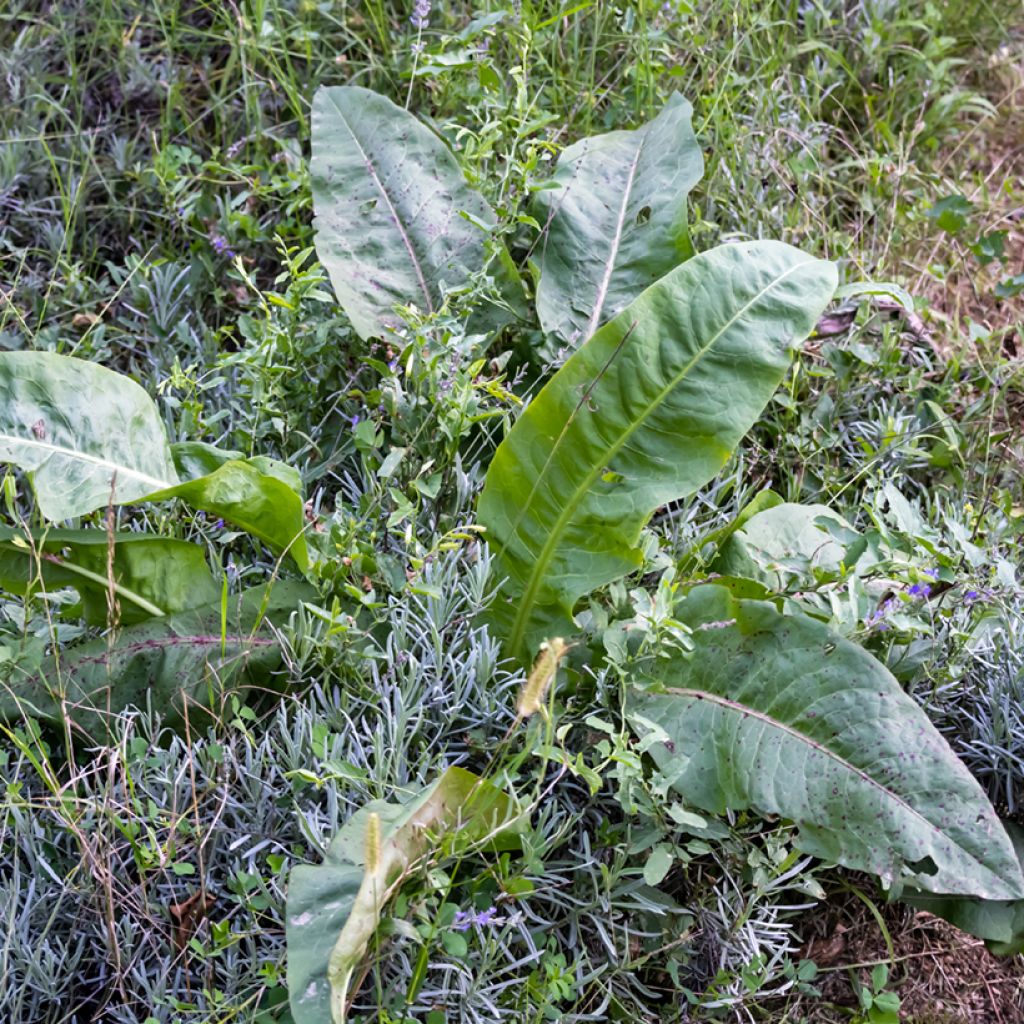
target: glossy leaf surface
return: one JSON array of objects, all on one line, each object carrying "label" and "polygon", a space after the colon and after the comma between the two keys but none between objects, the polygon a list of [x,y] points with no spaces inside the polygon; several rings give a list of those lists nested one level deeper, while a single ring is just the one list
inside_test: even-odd
[{"label": "glossy leaf surface", "polygon": [[15,465],[29,473],[41,512],[53,522],[83,515],[108,505],[135,501],[150,492],[175,485],[178,481],[162,420],[150,396],[128,377],[86,361],[45,352],[12,352],[0,354],[0,461]]},{"label": "glossy leaf surface", "polygon": [[495,558],[495,578],[503,580],[491,616],[510,653],[528,662],[542,640],[574,631],[571,614],[578,598],[638,567],[641,557],[637,545],[642,528],[656,507],[696,491],[720,470],[782,380],[794,349],[811,330],[837,283],[835,267],[776,241],[726,245],[693,258],[661,279],[584,345],[565,364],[527,408],[498,449],[487,474],[478,512]]},{"label": "glossy leaf surface", "polygon": [[[156,616],[166,616],[218,600],[221,588],[208,569],[204,548],[186,541],[138,533],[115,532],[113,555],[113,594],[118,606],[117,622],[125,625]],[[35,580],[49,590],[72,586],[81,597],[81,614],[90,625],[106,625],[109,615],[108,536],[103,530],[48,529],[27,535],[22,531],[0,526],[0,587],[22,595]]]},{"label": "glossy leaf surface", "polygon": [[146,495],[144,500],[151,501],[178,498],[214,518],[222,518],[244,529],[278,552],[287,551],[302,571],[308,567],[308,553],[303,533],[305,526],[304,504],[301,495],[293,485],[298,483],[298,474],[279,463],[264,459],[234,459],[223,462],[207,475],[183,482],[172,488]]},{"label": "glossy leaf surface", "polygon": [[468,185],[453,155],[443,141],[416,118],[381,95],[358,86],[321,87],[313,101],[311,180],[314,204],[317,254],[327,270],[339,301],[361,338],[386,335],[401,322],[393,310],[396,305],[414,305],[425,314],[438,310],[443,302],[442,285],[458,289],[486,264],[485,239],[496,218],[484,198]]},{"label": "glossy leaf surface", "polygon": [[693,590],[677,609],[677,616],[694,630],[695,651],[659,670],[656,683],[666,690],[633,696],[630,713],[660,771],[659,783],[676,789],[694,806],[713,812],[749,809],[794,820],[799,828],[797,844],[808,853],[894,881],[936,891],[974,894],[995,900],[1024,897],[1024,878],[1013,848],[983,791],[925,715],[885,668],[860,647],[837,636],[815,619],[780,614],[771,602],[735,600],[723,587],[705,586]]},{"label": "glossy leaf surface", "polygon": [[325,1024],[344,1021],[351,979],[365,953],[395,882],[447,835],[462,845],[501,835],[512,826],[517,812],[514,803],[492,784],[463,769],[450,766],[440,778],[405,805],[376,801],[359,810],[336,834],[321,866],[297,866],[290,875],[286,913],[289,999],[295,1024]]},{"label": "glossy leaf surface", "polygon": [[686,196],[703,174],[703,158],[691,125],[692,107],[679,94],[673,94],[657,117],[637,129],[589,137],[567,148],[560,156],[550,187],[536,193],[534,218],[546,229],[537,250],[540,279],[537,291],[537,311],[544,329],[575,345],[584,341],[643,291],[692,254],[687,225]]}]

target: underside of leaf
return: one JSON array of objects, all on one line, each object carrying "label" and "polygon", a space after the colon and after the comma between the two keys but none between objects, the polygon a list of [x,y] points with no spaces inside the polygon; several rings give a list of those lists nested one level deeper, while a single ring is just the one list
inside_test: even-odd
[{"label": "underside of leaf", "polygon": [[974,894],[990,899],[1013,899],[1024,895],[1024,878],[1011,844],[985,794],[923,712],[884,667],[860,647],[831,633],[822,623],[808,617],[783,615],[769,602],[736,600],[721,586],[704,586],[691,591],[677,613],[694,631],[695,651],[658,671],[655,691],[634,697],[630,713],[660,771],[661,784],[674,788],[696,807],[715,812],[750,809],[791,819],[799,826],[798,845],[816,856],[877,875],[890,884],[910,884],[933,891]]}]

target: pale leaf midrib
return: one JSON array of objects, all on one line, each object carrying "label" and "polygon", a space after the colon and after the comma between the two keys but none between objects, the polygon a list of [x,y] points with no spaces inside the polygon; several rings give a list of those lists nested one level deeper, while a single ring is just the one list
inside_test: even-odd
[{"label": "pale leaf midrib", "polygon": [[154,486],[153,490],[160,490],[177,486],[179,481],[167,481],[156,478],[137,470],[85,452],[59,445],[4,432],[0,432],[0,443],[4,442],[43,450],[49,454],[88,463],[117,473],[119,484],[127,476]]},{"label": "pale leaf midrib", "polygon": [[[789,275],[815,261],[805,260],[797,263],[775,278],[732,315],[727,321],[644,408],[641,415],[637,416],[616,442],[606,447],[594,462],[593,467],[565,504],[536,560],[511,630],[509,641],[512,650],[519,651],[536,595],[562,533],[600,473],[667,396],[724,334],[755,304]],[[554,448],[541,473],[546,473],[554,459]],[[528,512],[527,507],[520,517],[520,524],[524,521]],[[533,493],[537,491],[541,482],[539,477]],[[561,444],[567,435],[563,435],[555,447]]]},{"label": "pale leaf midrib", "polygon": [[603,276],[599,282],[593,311],[582,340],[586,342],[593,334],[601,318],[623,235],[626,212],[632,192],[636,172],[646,137],[646,132],[639,139],[634,157],[629,169],[614,233]]},{"label": "pale leaf midrib", "polygon": [[433,301],[424,274],[410,238],[398,214],[397,209],[377,172],[376,166],[366,153],[359,138],[333,96],[331,96],[331,102],[358,150],[373,181],[388,207],[393,221],[411,261],[426,304],[427,313],[434,313]]},{"label": "pale leaf midrib", "polygon": [[834,761],[863,782],[876,789],[907,813],[920,821],[927,829],[941,840],[950,844],[967,856],[980,868],[1003,884],[1003,880],[973,853],[951,839],[944,830],[932,822],[904,799],[901,795],[883,785],[866,772],[820,742],[766,713],[708,690],[666,687],[665,692],[673,696],[691,697],[716,704],[733,712],[755,718],[767,726],[780,731],[799,743],[804,744]]}]

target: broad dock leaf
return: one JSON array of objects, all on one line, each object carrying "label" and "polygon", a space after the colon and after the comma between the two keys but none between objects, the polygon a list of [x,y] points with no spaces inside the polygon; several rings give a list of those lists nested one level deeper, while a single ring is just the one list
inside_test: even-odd
[{"label": "broad dock leaf", "polygon": [[153,491],[173,486],[179,482],[159,412],[147,392],[128,377],[81,359],[44,352],[10,352],[0,354],[0,462],[15,465],[29,473],[41,512],[49,520],[57,522],[85,514],[108,505],[132,502]]},{"label": "broad dock leaf", "polygon": [[713,812],[749,809],[790,819],[798,826],[798,847],[813,855],[880,876],[887,883],[1000,900],[1024,897],[1024,878],[1015,851],[986,795],[924,713],[882,664],[811,617],[781,614],[771,602],[734,600],[725,588],[711,585],[696,588],[677,606],[676,615],[693,629],[694,651],[658,669],[654,684],[663,691],[632,695],[629,713],[660,771],[660,783],[678,791],[694,806]]},{"label": "broad dock leaf", "polygon": [[132,706],[159,709],[167,726],[181,725],[187,717],[194,728],[229,706],[227,697],[280,690],[274,676],[283,661],[276,628],[304,601],[316,599],[316,590],[300,581],[279,581],[230,598],[222,611],[220,603],[123,628],[113,636],[78,644],[46,658],[39,673],[14,679],[0,687],[0,720],[16,720],[26,713],[57,726],[68,716],[80,735],[107,743],[113,714]]},{"label": "broad dock leaf", "polygon": [[479,502],[479,515],[495,558],[495,576],[502,584],[490,614],[510,653],[528,663],[541,640],[573,633],[572,610],[579,597],[635,569],[642,561],[637,545],[643,527],[656,507],[693,493],[717,473],[768,402],[790,364],[792,349],[808,335],[836,287],[836,267],[776,241],[725,245],[693,258],[658,281],[579,349],[527,407],[496,452]]},{"label": "broad dock leaf", "polygon": [[498,839],[512,829],[518,812],[513,801],[491,783],[459,767],[452,767],[406,805],[375,801],[360,809],[337,833],[322,864],[297,866],[290,875],[286,910],[289,1004],[296,1024],[344,1024],[351,979],[365,953],[395,882],[448,836],[465,845],[488,838]]},{"label": "broad dock leaf", "polygon": [[401,323],[394,310],[396,305],[414,305],[424,313],[436,312],[443,302],[442,286],[461,288],[486,262],[485,244],[488,229],[497,219],[484,198],[468,185],[450,149],[428,127],[386,97],[358,86],[321,87],[313,99],[311,181],[314,202],[317,252],[330,277],[338,299],[361,338],[387,335]]},{"label": "broad dock leaf", "polygon": [[[153,617],[165,616],[218,601],[221,588],[208,569],[205,550],[201,546],[177,539],[140,533],[114,532],[113,565],[114,597],[119,609],[118,623],[126,625]],[[108,624],[108,537],[104,530],[50,529],[30,532],[0,526],[0,587],[22,595],[38,580],[49,590],[72,586],[80,595],[82,617],[92,625]]]},{"label": "broad dock leaf", "polygon": [[703,158],[691,125],[692,107],[680,94],[673,94],[657,117],[633,131],[615,131],[581,140],[561,153],[550,187],[536,193],[535,217],[545,229],[537,250],[540,278],[537,294],[537,310],[543,328],[575,346],[584,341],[648,287],[692,254],[687,223],[686,196],[703,175]]},{"label": "broad dock leaf", "polygon": [[[916,909],[926,911],[948,921],[967,933],[983,939],[991,953],[1002,956],[1012,956],[1024,953],[1024,898],[1012,900],[989,900],[968,896],[932,893],[907,889],[902,893],[901,900]],[[1004,825],[1024,870],[1024,828],[1011,821],[1005,821]]]}]

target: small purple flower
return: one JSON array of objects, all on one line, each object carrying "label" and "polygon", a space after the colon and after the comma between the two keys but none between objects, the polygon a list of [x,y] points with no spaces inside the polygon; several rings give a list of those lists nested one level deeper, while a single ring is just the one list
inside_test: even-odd
[{"label": "small purple flower", "polygon": [[965,604],[972,604],[982,599],[982,595],[980,592],[973,590],[967,590],[962,597]]},{"label": "small purple flower", "polygon": [[493,905],[480,912],[471,911],[457,911],[451,926],[455,930],[463,932],[469,930],[473,925],[482,926],[488,926],[496,923],[497,908]]},{"label": "small purple flower", "polygon": [[926,598],[931,594],[931,585],[925,583],[923,584],[914,584],[909,588],[908,593],[912,596]]},{"label": "small purple flower", "polygon": [[223,528],[225,524],[224,518],[218,518],[214,525],[219,529]]},{"label": "small purple flower", "polygon": [[937,580],[939,576],[939,568],[932,568],[923,570],[924,574],[931,577],[933,579]]},{"label": "small purple flower", "polygon": [[411,23],[416,29],[421,31],[427,27],[431,10],[431,0],[416,0],[411,18],[410,19]]},{"label": "small purple flower", "polygon": [[896,598],[889,598],[865,620],[865,624],[870,628],[880,631],[885,631],[890,628],[885,619],[889,612],[893,610],[897,603]]},{"label": "small purple flower", "polygon": [[354,414],[349,418],[350,426],[354,429],[361,420],[361,418],[358,414]]},{"label": "small purple flower", "polygon": [[216,234],[211,237],[211,243],[215,251],[219,254],[227,255],[228,257],[233,259],[236,255],[235,251],[231,249],[227,240],[219,234]]}]

